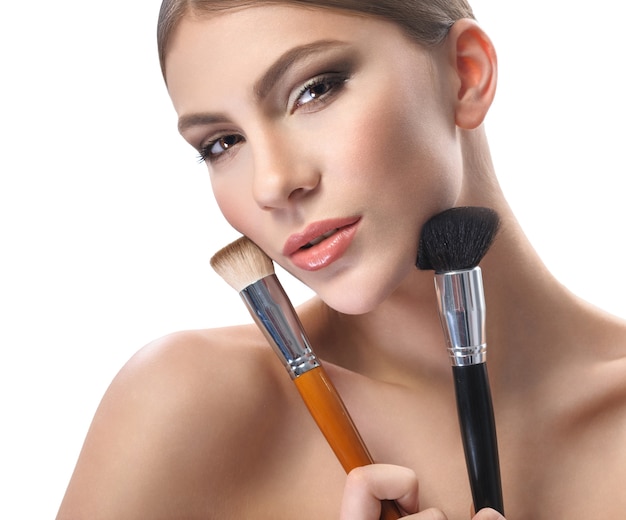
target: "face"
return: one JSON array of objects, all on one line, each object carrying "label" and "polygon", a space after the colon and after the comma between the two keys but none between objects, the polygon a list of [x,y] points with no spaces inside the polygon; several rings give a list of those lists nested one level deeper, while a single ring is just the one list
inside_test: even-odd
[{"label": "face", "polygon": [[455,204],[461,188],[461,164],[448,67],[442,50],[426,50],[409,40],[394,23],[325,9],[314,9],[278,4],[231,10],[215,15],[184,19],[174,35],[166,61],[166,75],[169,92],[178,115],[181,134],[206,159],[216,199],[229,224],[258,244],[272,259],[316,291],[328,305],[344,313],[362,313],[374,309],[414,272],[419,233],[426,218]]}]

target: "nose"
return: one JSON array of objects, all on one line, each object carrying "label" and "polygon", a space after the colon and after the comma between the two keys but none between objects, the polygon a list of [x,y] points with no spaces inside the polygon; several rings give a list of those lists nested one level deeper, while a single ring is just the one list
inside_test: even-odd
[{"label": "nose", "polygon": [[299,146],[293,137],[278,136],[274,134],[258,143],[253,151],[254,157],[254,170],[253,195],[258,205],[263,209],[277,209],[286,208],[310,194],[318,187],[320,180],[320,174],[310,153],[311,148]]}]

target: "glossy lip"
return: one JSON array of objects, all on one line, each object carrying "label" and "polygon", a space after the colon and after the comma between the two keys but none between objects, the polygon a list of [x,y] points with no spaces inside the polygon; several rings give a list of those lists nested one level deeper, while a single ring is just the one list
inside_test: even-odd
[{"label": "glossy lip", "polygon": [[[320,269],[339,259],[349,246],[356,232],[361,217],[347,217],[349,218],[331,219],[313,223],[306,227],[304,231],[291,235],[287,240],[283,249],[283,254],[291,259],[294,265],[304,270],[311,271]],[[311,247],[305,249],[301,248],[322,235],[336,229],[334,234]]]}]

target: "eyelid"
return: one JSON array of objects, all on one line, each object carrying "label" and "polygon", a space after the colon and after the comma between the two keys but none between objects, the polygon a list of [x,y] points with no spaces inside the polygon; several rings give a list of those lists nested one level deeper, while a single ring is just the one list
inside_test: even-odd
[{"label": "eyelid", "polygon": [[[302,85],[296,89],[295,94],[290,99],[289,104],[291,114],[305,107],[313,109],[318,107],[319,104],[325,104],[341,91],[345,84],[350,78],[350,74],[346,72],[325,72],[315,76],[308,80]],[[316,87],[325,84],[332,86],[328,91],[321,94],[317,97],[312,97],[311,100],[304,103],[299,103],[306,92]],[[314,105],[311,107],[306,105]]]},{"label": "eyelid", "polygon": [[[320,73],[308,75],[309,79],[294,89],[287,102],[288,110],[290,114],[298,111],[309,110],[313,112],[321,108],[343,89],[346,82],[352,77],[359,62],[356,56],[348,56],[344,56],[327,61],[325,66],[318,62],[316,69]],[[235,152],[241,143],[246,141],[244,134],[238,129],[222,129],[208,133],[211,137],[202,140],[196,148],[198,152],[198,161],[214,163],[223,159]],[[297,101],[307,90],[325,82],[331,83],[332,87],[329,92],[323,94],[318,98],[298,106]],[[230,148],[216,155],[211,155],[209,150],[217,141],[229,136],[236,136],[241,139]],[[310,63],[306,68],[313,72],[309,67],[314,66]],[[228,119],[224,119],[225,124]]]},{"label": "eyelid", "polygon": [[[198,148],[198,162],[205,162],[214,163],[223,159],[235,151],[238,146],[243,142],[245,142],[245,138],[242,134],[235,131],[230,132],[228,131],[224,131],[213,135]],[[236,142],[226,147],[222,152],[216,154],[210,150],[221,140],[232,136],[238,140]]]}]

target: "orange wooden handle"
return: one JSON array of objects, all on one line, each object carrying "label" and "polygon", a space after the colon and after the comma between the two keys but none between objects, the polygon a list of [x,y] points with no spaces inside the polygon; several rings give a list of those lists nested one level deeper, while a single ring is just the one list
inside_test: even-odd
[{"label": "orange wooden handle", "polygon": [[[311,415],[315,421],[346,472],[347,474],[354,468],[374,463],[342,400],[322,366],[319,366],[295,378],[294,382],[304,401]],[[393,501],[381,501],[381,520],[395,520],[402,517],[399,509]]]},{"label": "orange wooden handle", "polygon": [[312,416],[347,473],[357,467],[373,463],[373,461],[344,404],[334,386],[328,377],[323,367],[319,366],[295,378],[294,382]]}]

